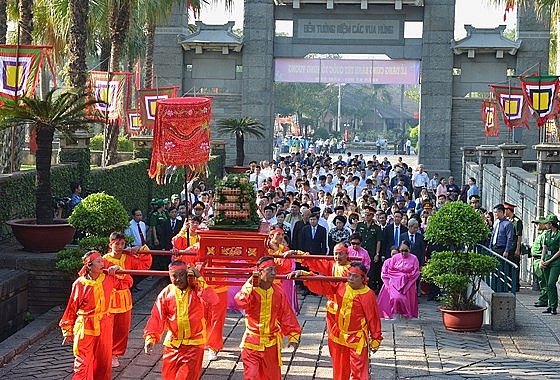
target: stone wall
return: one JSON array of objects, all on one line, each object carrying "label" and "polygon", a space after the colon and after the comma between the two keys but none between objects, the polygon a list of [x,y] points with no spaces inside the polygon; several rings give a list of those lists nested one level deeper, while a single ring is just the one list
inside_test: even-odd
[{"label": "stone wall", "polygon": [[0,269],[0,326],[3,326],[0,330],[0,342],[21,328],[25,325],[25,318],[27,310],[28,291],[27,286],[27,277],[26,273],[19,271],[7,269]]}]

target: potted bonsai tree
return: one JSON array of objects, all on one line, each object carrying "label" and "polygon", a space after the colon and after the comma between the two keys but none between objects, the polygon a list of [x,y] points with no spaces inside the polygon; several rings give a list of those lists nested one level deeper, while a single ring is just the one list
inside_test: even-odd
[{"label": "potted bonsai tree", "polygon": [[236,165],[240,169],[230,168],[226,167],[226,171],[233,172],[245,172],[248,168],[244,167],[245,154],[244,149],[245,136],[253,136],[259,138],[263,138],[265,137],[263,133],[264,128],[261,122],[255,119],[247,117],[243,117],[241,118],[227,118],[220,120],[217,124],[217,129],[220,134],[232,134],[235,136],[236,146]]},{"label": "potted bonsai tree", "polygon": [[469,205],[462,202],[448,202],[430,218],[425,233],[426,240],[439,246],[448,247],[446,251],[434,253],[421,271],[423,279],[441,288],[445,295],[441,297],[443,304],[440,308],[446,329],[457,331],[478,331],[482,325],[484,308],[475,304],[475,296],[480,287],[482,277],[488,275],[498,267],[498,260],[494,257],[473,252],[472,248],[480,241],[486,238],[490,233],[480,214]]},{"label": "potted bonsai tree", "polygon": [[[25,96],[14,100],[7,100],[0,110],[0,128],[7,128],[23,124],[27,124],[36,131],[36,160],[35,219],[16,219],[8,222],[16,238],[23,245],[26,250],[41,252],[54,252],[61,249],[72,240],[74,229],[64,220],[55,221],[52,204],[51,173],[51,165],[52,145],[55,131],[68,134],[85,127],[94,120],[89,119],[85,110],[91,105],[99,101],[89,100],[86,92],[81,91],[65,90],[57,91],[53,88],[42,100],[38,95],[30,97]],[[61,230],[60,240],[57,240],[57,235],[51,229]]]}]

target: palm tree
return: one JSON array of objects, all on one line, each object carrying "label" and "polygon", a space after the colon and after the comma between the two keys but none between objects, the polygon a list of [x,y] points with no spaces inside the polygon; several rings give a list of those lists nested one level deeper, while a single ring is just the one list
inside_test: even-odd
[{"label": "palm tree", "polygon": [[253,136],[259,138],[263,138],[265,137],[262,131],[264,131],[264,127],[262,123],[255,119],[247,117],[240,118],[226,118],[219,121],[217,125],[218,134],[231,134],[235,135],[236,141],[236,166],[243,166],[245,157],[244,146],[245,136]]},{"label": "palm tree", "polygon": [[69,133],[83,128],[94,120],[88,118],[85,109],[98,101],[94,100],[88,100],[88,94],[83,91],[66,90],[55,94],[56,88],[46,94],[43,101],[39,96],[25,97],[15,100],[7,100],[0,110],[0,128],[8,128],[25,124],[35,128],[37,149],[36,154],[36,188],[35,192],[36,204],[36,214],[37,224],[52,224],[53,221],[51,180],[51,166],[52,144],[55,131]]}]

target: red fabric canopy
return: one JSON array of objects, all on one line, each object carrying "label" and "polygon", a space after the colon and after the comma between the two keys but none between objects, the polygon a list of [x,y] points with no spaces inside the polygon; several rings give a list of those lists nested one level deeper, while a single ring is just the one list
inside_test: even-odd
[{"label": "red fabric canopy", "polygon": [[209,124],[211,115],[212,97],[185,97],[183,98],[173,98],[157,101],[152,156],[149,172],[149,177],[161,176],[167,166],[189,166],[191,176],[206,174],[210,151],[210,128]]}]

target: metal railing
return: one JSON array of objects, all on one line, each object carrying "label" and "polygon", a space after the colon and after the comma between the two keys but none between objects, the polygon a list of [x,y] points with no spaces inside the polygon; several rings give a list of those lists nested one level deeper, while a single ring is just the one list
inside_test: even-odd
[{"label": "metal railing", "polygon": [[496,292],[505,293],[510,292],[515,294],[517,290],[517,285],[519,281],[519,267],[514,263],[503,257],[503,256],[496,253],[487,247],[479,244],[475,246],[475,252],[482,254],[492,256],[498,259],[499,264],[496,270],[489,275],[484,277],[483,279],[492,290]]}]

